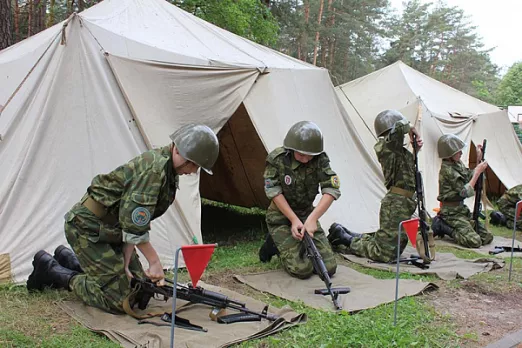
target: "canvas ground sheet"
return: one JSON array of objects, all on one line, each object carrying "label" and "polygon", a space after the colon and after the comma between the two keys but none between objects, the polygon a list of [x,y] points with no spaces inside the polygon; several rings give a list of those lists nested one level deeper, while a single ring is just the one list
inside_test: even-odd
[{"label": "canvas ground sheet", "polygon": [[[436,238],[436,245],[439,246],[451,247],[456,248],[462,250],[474,251],[480,254],[489,255],[489,251],[491,251],[496,247],[511,247],[513,241],[510,239],[498,236],[494,236],[492,243],[484,245],[479,248],[468,248],[458,245],[455,241],[448,237],[442,238],[444,239]],[[505,252],[494,255],[496,257],[503,258],[507,258],[511,257],[511,252]],[[522,252],[514,252],[512,257],[522,257]],[[522,242],[515,240],[515,247],[521,246]]]},{"label": "canvas ground sheet", "polygon": [[[325,285],[319,277],[315,275],[308,279],[304,280],[291,277],[282,270],[265,272],[245,275],[234,275],[236,280],[258,290],[292,301],[300,301],[313,308],[335,311],[330,296],[314,295],[314,289],[324,289]],[[377,279],[371,276],[363,274],[343,265],[338,265],[336,274],[332,278],[332,287],[350,287],[350,293],[339,295],[339,302],[343,309],[351,313],[376,307],[383,304],[393,302],[395,294],[395,279]],[[434,284],[417,280],[400,279],[399,284],[399,298],[416,295],[424,291],[438,288]]]},{"label": "canvas ground sheet", "polygon": [[[212,307],[204,305],[187,305],[186,301],[177,300],[176,304],[178,316],[189,320],[193,324],[198,325],[208,330],[207,332],[194,331],[175,327],[175,347],[226,347],[240,342],[267,336],[299,324],[305,323],[307,319],[306,314],[299,314],[288,307],[281,308],[269,307],[269,313],[277,314],[280,318],[272,322],[267,320],[227,324],[220,324],[208,318]],[[87,306],[78,301],[66,301],[59,304],[62,309],[80,323],[92,331],[102,334],[123,347],[138,347],[157,348],[170,346],[170,325],[157,318],[148,319],[156,323],[165,324],[168,326],[156,326],[148,323],[139,324],[137,319],[127,315],[114,315],[92,307]],[[200,281],[199,285],[208,290],[222,293],[236,300],[244,302],[249,309],[260,311],[265,307],[263,303],[230,290],[206,284]],[[166,301],[151,300],[146,311],[171,311],[172,301]],[[233,310],[227,310],[227,314],[238,313]],[[135,309],[136,313],[140,314],[145,312]]]},{"label": "canvas ground sheet", "polygon": [[[428,269],[422,269],[413,265],[409,265],[404,263],[400,263],[400,272],[403,273],[405,272],[420,275],[435,275],[443,280],[450,280],[458,278],[466,279],[478,273],[486,272],[504,267],[505,261],[493,258],[482,258],[467,260],[461,259],[450,253],[436,253],[436,261],[433,261]],[[341,254],[348,261],[353,262],[365,267],[385,271],[396,272],[396,263],[380,263],[364,258],[349,254]],[[405,258],[418,254],[415,248],[408,246],[400,257]]]}]

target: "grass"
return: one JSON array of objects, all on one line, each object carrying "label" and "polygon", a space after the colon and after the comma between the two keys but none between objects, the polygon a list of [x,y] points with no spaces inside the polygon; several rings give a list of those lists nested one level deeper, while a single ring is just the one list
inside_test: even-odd
[{"label": "grass", "polygon": [[[289,305],[297,312],[307,314],[309,322],[266,338],[245,342],[239,346],[246,347],[440,347],[458,347],[467,342],[477,342],[479,336],[474,332],[466,332],[460,335],[455,333],[458,328],[454,318],[442,315],[435,310],[426,296],[407,297],[399,301],[398,327],[393,327],[393,303],[384,305],[355,314],[339,314],[313,309],[300,302],[293,302],[258,292],[245,285],[229,281],[234,290],[278,307]],[[104,336],[98,335],[79,325],[59,308],[55,303],[75,298],[71,292],[50,290],[35,294],[28,294],[24,286],[0,285],[0,347],[119,347]],[[218,247],[215,251],[202,279],[206,282],[221,285],[234,274],[243,274],[280,269],[277,257],[265,264],[259,262],[257,253],[266,233],[263,212],[220,205],[214,202],[206,202],[203,211],[203,232],[206,242],[218,242]],[[479,274],[466,281],[458,280],[443,282],[435,276],[422,276],[401,272],[401,279],[416,279],[450,288],[464,288],[466,283],[471,281],[491,291],[508,292],[522,287],[522,259],[515,259],[513,265],[515,281],[507,284],[507,269]],[[395,273],[367,268],[351,263],[338,256],[338,264],[345,264],[362,273],[381,279],[394,278]],[[441,247],[436,251],[454,253],[458,258],[471,259],[485,257],[475,252],[448,247]],[[509,229],[494,227],[490,228],[495,235],[511,237]],[[188,280],[187,271],[180,271],[179,280]],[[221,223],[213,219],[219,215]]]}]

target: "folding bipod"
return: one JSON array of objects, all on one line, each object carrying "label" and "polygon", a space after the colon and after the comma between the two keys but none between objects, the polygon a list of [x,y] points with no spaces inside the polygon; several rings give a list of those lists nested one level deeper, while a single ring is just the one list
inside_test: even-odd
[{"label": "folding bipod", "polygon": [[[176,313],[176,296],[178,265],[179,256],[180,250],[183,254],[184,260],[192,282],[192,285],[195,287],[207,265],[217,244],[198,244],[196,245],[186,245],[176,248],[174,259],[175,263],[173,271],[173,277],[172,286],[173,290],[172,303],[172,315],[164,321],[168,321],[169,318],[171,323],[170,348],[174,348],[174,327],[176,326],[186,328],[182,320],[178,325]],[[205,331],[203,328],[201,331]]]}]

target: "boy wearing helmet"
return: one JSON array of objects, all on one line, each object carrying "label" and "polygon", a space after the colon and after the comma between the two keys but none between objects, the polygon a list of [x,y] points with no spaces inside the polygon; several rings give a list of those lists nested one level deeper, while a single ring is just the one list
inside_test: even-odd
[{"label": "boy wearing helmet", "polygon": [[[276,148],[267,157],[264,175],[266,195],[271,202],[266,214],[266,221],[269,232],[267,240],[260,251],[260,259],[264,262],[269,261],[272,255],[278,253],[284,269],[292,276],[303,279],[310,277],[313,273],[313,264],[303,253],[304,247],[302,241],[303,233],[310,233],[330,275],[334,274],[337,266],[333,252],[318,220],[325,213],[332,203],[340,197],[340,181],[336,173],[331,169],[329,159],[323,148],[323,134],[317,125],[308,121],[302,121],[293,125],[288,132],[284,140],[284,146]],[[312,205],[319,191],[320,185],[322,197],[317,206]],[[270,243],[274,252],[267,255],[267,250]]]},{"label": "boy wearing helmet", "polygon": [[[397,253],[397,231],[400,222],[411,218],[417,206],[415,199],[415,172],[414,155],[404,147],[404,136],[408,134],[411,139],[416,135],[418,150],[422,147],[423,143],[415,128],[411,126],[408,120],[399,112],[395,110],[385,110],[378,114],[374,122],[375,132],[379,138],[374,148],[383,171],[385,187],[389,190],[381,201],[379,216],[379,230],[374,233],[362,235],[350,231],[337,223],[331,225],[328,238],[333,246],[340,243],[347,247],[347,252],[379,262],[389,262],[395,260]],[[409,242],[406,233],[402,230],[401,237],[400,255],[404,250]]]},{"label": "boy wearing helmet", "polygon": [[[432,225],[435,236],[442,236],[447,235],[455,240],[459,245],[470,248],[478,248],[483,245],[491,243],[493,239],[493,235],[479,222],[479,233],[475,231],[470,210],[464,203],[464,199],[471,197],[475,194],[474,187],[480,175],[487,167],[487,161],[481,163],[473,170],[466,167],[461,161],[462,151],[466,144],[454,134],[447,134],[440,137],[438,141],[438,154],[442,161],[441,167],[439,173],[439,193],[437,200],[441,202],[441,208]],[[477,145],[477,160],[479,163],[482,159],[482,145]],[[443,225],[436,220],[440,219],[447,225],[446,228],[439,228]]]},{"label": "boy wearing helmet", "polygon": [[[41,290],[46,286],[69,289],[88,305],[115,313],[124,313],[123,302],[131,291],[130,278],[134,276],[141,277],[147,276],[153,281],[163,282],[164,277],[163,268],[156,252],[149,240],[150,222],[164,214],[173,202],[178,188],[179,175],[196,173],[200,167],[210,174],[219,152],[218,138],[208,126],[191,124],[182,127],[170,136],[172,143],[163,147],[147,151],[108,173],[95,176],[82,199],[65,215],[65,235],[75,254],[63,246],[57,247],[54,258],[42,249],[35,255],[33,263],[34,269],[27,282],[27,290]],[[138,258],[135,248],[140,250],[149,263],[149,269],[144,271]]]}]

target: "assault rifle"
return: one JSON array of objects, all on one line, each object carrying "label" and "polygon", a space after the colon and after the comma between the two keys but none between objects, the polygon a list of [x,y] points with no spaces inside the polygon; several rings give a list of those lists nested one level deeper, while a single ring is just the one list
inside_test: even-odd
[{"label": "assault rifle", "polygon": [[520,244],[518,247],[504,246],[495,246],[495,248],[493,250],[489,251],[489,254],[494,255],[499,254],[503,252],[511,252],[509,251],[518,252],[522,252],[522,247],[521,249]]},{"label": "assault rifle", "polygon": [[329,294],[331,297],[334,305],[337,310],[342,309],[337,300],[339,294],[345,294],[350,292],[350,288],[346,287],[336,288],[331,288],[332,282],[325,265],[323,260],[312,238],[307,232],[303,230],[303,240],[306,254],[311,260],[315,271],[320,278],[326,285],[326,289],[317,289],[313,292],[316,294],[319,294],[324,296]]},{"label": "assault rifle", "polygon": [[424,192],[423,187],[423,181],[422,176],[419,170],[418,159],[418,151],[417,138],[415,133],[413,133],[413,145],[415,168],[415,180],[417,200],[417,205],[418,215],[420,220],[419,222],[422,240],[423,240],[425,257],[423,258],[425,262],[431,260],[428,235],[429,226],[426,220],[427,213],[426,213]]},{"label": "assault rifle", "polygon": [[[482,206],[481,199],[483,187],[483,181],[484,171],[479,176],[479,177],[475,185],[475,197],[474,208],[473,212],[472,217],[475,223],[475,231],[479,234],[479,218],[481,214]],[[484,160],[487,140],[484,138],[482,148],[482,161]]]},{"label": "assault rifle", "polygon": [[[233,309],[242,313],[240,313],[217,317],[217,323],[230,323],[250,321],[259,321],[263,318],[273,322],[280,317],[268,313],[268,306],[267,304],[261,313],[247,308],[245,303],[234,300],[222,294],[207,290],[199,286],[195,287],[191,285],[185,286],[178,283],[176,286],[176,298],[187,301],[191,303],[208,305],[217,310],[226,309]],[[139,287],[137,299],[138,308],[142,310],[146,308],[151,298],[157,295],[162,296],[165,301],[173,297],[173,286],[168,285],[158,286],[149,279],[131,278],[131,288]],[[172,281],[165,279],[165,281],[173,285]]]}]

